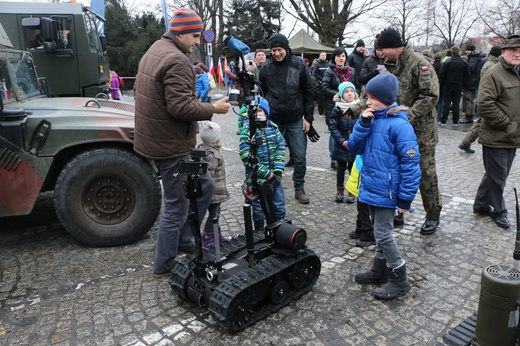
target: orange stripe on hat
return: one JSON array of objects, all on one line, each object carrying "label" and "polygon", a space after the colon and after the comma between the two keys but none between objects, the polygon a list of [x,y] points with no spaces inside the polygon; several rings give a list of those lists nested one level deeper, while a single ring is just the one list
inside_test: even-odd
[{"label": "orange stripe on hat", "polygon": [[177,35],[189,33],[200,32],[203,30],[203,24],[201,18],[193,10],[189,9],[182,9],[175,11],[170,21],[169,29],[169,33]]}]

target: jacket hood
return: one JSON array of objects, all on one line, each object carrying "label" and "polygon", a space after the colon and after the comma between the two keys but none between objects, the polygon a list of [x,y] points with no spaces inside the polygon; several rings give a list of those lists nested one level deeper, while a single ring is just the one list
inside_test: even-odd
[{"label": "jacket hood", "polygon": [[397,105],[397,103],[393,103],[393,104],[386,108],[379,110],[374,111],[374,117],[376,118],[393,117],[400,117],[406,119],[408,119],[408,115],[406,111],[408,110],[408,107],[402,106]]}]

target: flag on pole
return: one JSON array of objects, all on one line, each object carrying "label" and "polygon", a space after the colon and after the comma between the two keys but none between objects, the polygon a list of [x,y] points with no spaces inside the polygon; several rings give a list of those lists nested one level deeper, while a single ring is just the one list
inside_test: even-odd
[{"label": "flag on pole", "polygon": [[[91,11],[100,16],[104,18],[105,18],[105,5],[104,0],[91,0],[91,4],[90,7]],[[98,34],[99,32],[100,36],[104,36],[104,22],[96,18],[96,25],[98,29]]]},{"label": "flag on pole", "polygon": [[211,56],[208,56],[207,59],[207,63],[206,65],[208,66],[209,72],[214,78],[215,76],[215,71],[213,63],[213,60]]},{"label": "flag on pole", "polygon": [[[222,83],[224,78],[223,77],[223,71],[221,62],[221,58],[219,56],[218,73],[218,83]],[[226,57],[224,57],[224,70],[227,63]]]},{"label": "flag on pole", "polygon": [[161,5],[164,17],[165,22],[166,32],[170,31],[169,30],[169,25],[170,19],[168,14],[167,11],[165,0],[162,0],[161,3]]}]

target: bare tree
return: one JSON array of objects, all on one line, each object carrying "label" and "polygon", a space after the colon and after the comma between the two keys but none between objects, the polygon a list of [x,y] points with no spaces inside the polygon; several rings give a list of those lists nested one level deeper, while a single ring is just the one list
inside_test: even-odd
[{"label": "bare tree", "polygon": [[[212,45],[213,49],[212,59],[214,66],[218,66],[218,59],[221,53],[223,47],[224,33],[224,0],[175,0],[167,2],[167,11],[170,18],[172,16],[174,11],[183,8],[190,8],[196,12],[201,18],[204,24],[204,28],[214,30],[216,35],[215,43]],[[202,39],[202,43],[199,47],[199,52],[197,52],[202,58],[206,57],[208,53],[204,42]]]},{"label": "bare tree", "polygon": [[520,0],[498,0],[496,4],[489,8],[481,8],[478,12],[479,18],[484,24],[486,28],[483,33],[487,35],[492,34],[499,37],[506,38],[520,31]]},{"label": "bare tree", "polygon": [[424,35],[424,29],[422,25],[423,23],[424,9],[423,0],[391,0],[386,2],[384,10],[382,14],[377,17],[400,31],[404,41],[408,41],[420,37]]},{"label": "bare tree", "polygon": [[435,30],[432,35],[441,39],[442,45],[446,48],[453,46],[455,44],[462,45],[468,36],[468,32],[472,29],[479,17],[476,10],[476,6],[472,2],[472,0],[437,0],[435,3],[435,9],[433,23]]},{"label": "bare tree", "polygon": [[382,0],[363,0],[356,8],[354,5],[354,0],[345,0],[341,1],[335,0],[289,0],[291,7],[295,10],[284,8],[288,15],[308,25],[311,30],[318,34],[321,43],[332,47],[338,44],[342,44],[345,38],[345,30],[348,24],[353,24],[361,16],[377,8],[382,2]]}]

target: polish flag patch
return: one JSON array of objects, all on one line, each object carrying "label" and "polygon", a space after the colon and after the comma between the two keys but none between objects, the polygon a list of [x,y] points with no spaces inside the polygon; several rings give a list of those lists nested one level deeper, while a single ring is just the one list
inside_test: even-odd
[{"label": "polish flag patch", "polygon": [[429,70],[428,66],[423,65],[423,66],[420,67],[420,70],[423,71],[428,71]]}]

